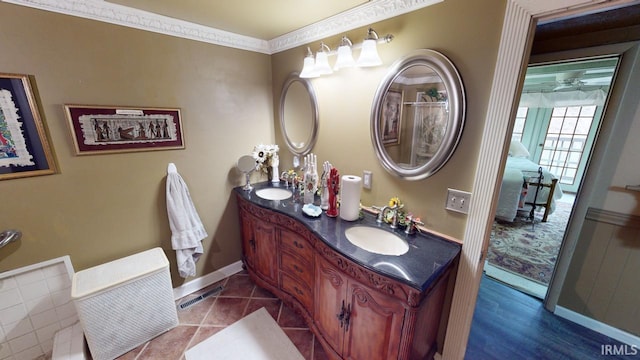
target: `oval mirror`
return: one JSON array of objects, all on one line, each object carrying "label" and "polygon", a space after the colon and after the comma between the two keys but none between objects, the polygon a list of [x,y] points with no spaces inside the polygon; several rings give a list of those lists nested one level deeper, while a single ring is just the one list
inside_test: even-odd
[{"label": "oval mirror", "polygon": [[318,123],[318,107],[315,93],[310,81],[306,79],[300,78],[298,72],[293,72],[287,78],[282,88],[279,113],[281,130],[286,144],[289,150],[296,155],[303,156],[310,152],[315,144],[317,135]]},{"label": "oval mirror", "polygon": [[408,180],[416,180],[423,179],[436,173],[449,160],[457,145],[464,127],[466,101],[462,81],[456,68],[447,57],[437,51],[419,48],[395,62],[377,89],[371,112],[371,131],[372,141],[378,158],[385,169],[392,174]]}]

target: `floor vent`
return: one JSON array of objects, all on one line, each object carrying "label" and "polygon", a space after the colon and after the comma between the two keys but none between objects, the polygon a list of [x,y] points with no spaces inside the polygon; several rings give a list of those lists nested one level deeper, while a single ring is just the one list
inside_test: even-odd
[{"label": "floor vent", "polygon": [[183,310],[203,300],[208,297],[216,294],[222,291],[223,287],[222,286],[218,286],[218,287],[204,293],[197,297],[187,301],[178,305],[178,310]]}]

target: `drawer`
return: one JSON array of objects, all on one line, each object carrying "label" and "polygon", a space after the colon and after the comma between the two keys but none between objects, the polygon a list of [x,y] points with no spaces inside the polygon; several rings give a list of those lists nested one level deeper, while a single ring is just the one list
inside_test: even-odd
[{"label": "drawer", "polygon": [[282,249],[287,250],[291,252],[296,254],[304,260],[311,264],[313,256],[313,250],[309,243],[303,238],[297,234],[286,230],[281,230],[280,236]]},{"label": "drawer", "polygon": [[313,281],[313,263],[309,263],[305,261],[303,261],[298,257],[284,250],[281,254],[281,271],[301,282],[306,286],[310,288]]},{"label": "drawer", "polygon": [[298,300],[302,304],[304,308],[311,312],[312,312],[313,297],[313,293],[310,288],[298,281],[294,278],[283,272],[281,272],[281,282],[282,290],[290,294]]}]

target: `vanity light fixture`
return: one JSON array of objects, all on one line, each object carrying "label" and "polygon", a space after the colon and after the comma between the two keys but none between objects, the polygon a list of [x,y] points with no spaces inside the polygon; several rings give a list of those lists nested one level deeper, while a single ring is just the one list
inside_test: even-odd
[{"label": "vanity light fixture", "polygon": [[355,66],[356,64],[352,54],[352,47],[353,45],[349,38],[345,36],[343,36],[340,44],[337,51],[337,57],[336,62],[334,66],[334,70],[336,71],[342,68]]},{"label": "vanity light fixture", "polygon": [[315,60],[313,54],[310,49],[311,48],[307,47],[307,54],[304,59],[303,69],[302,70],[299,76],[302,78],[314,78],[319,76],[319,75],[315,69]]},{"label": "vanity light fixture", "polygon": [[333,71],[330,66],[328,60],[328,56],[331,49],[327,45],[322,42],[319,50],[316,54],[315,61],[315,71],[320,75],[327,75],[332,73]]},{"label": "vanity light fixture", "polygon": [[[309,47],[307,47],[307,53],[304,60],[304,66],[299,76],[302,78],[314,78],[323,75],[331,74],[333,72],[328,62],[328,57],[337,54],[337,58],[333,68],[336,71],[343,68],[352,66],[367,67],[371,67],[381,65],[382,61],[377,51],[377,43],[388,43],[392,41],[394,37],[392,34],[388,34],[381,38],[378,35],[372,28],[369,28],[365,39],[363,43],[354,45],[348,37],[343,36],[337,50],[333,52],[323,41],[319,50],[314,57]],[[360,48],[361,52],[357,62],[353,58],[352,50]]]},{"label": "vanity light fixture", "polygon": [[360,56],[356,64],[361,67],[369,67],[381,65],[382,61],[378,54],[377,49],[377,42],[379,39],[378,34],[371,28],[369,28],[367,36],[363,42],[361,51]]}]

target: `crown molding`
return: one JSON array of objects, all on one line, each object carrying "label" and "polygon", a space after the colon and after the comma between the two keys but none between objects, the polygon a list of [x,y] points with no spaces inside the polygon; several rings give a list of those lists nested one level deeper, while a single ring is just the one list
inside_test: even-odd
[{"label": "crown molding", "polygon": [[2,0],[3,2],[109,23],[222,46],[267,54],[272,54],[296,47],[353,29],[400,15],[440,2],[445,0],[372,0],[362,5],[300,29],[267,41],[168,17],[100,0]]},{"label": "crown molding", "polygon": [[269,41],[269,46],[273,54],[276,53],[342,33],[350,30],[394,17],[426,7],[438,3],[445,1],[443,0],[370,0],[369,2],[321,21],[275,38]]},{"label": "crown molding", "polygon": [[5,2],[63,14],[149,31],[218,45],[262,53],[271,54],[267,41],[237,34],[188,22],[115,4],[101,0],[2,0]]}]

